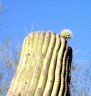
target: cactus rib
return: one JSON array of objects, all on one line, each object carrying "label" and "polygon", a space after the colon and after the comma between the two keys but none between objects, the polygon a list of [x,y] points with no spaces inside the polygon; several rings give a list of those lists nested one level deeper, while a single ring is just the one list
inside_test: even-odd
[{"label": "cactus rib", "polygon": [[67,83],[68,71],[68,66],[69,56],[67,56],[66,64],[65,68],[66,66],[65,71],[65,81],[64,79],[65,87],[64,96],[67,96]]},{"label": "cactus rib", "polygon": [[34,95],[34,93],[36,89],[38,81],[40,75],[40,71],[42,66],[42,58],[43,60],[42,55],[42,49],[44,38],[44,34],[42,33],[39,34],[40,37],[38,42],[37,51],[37,56],[35,68],[33,71],[33,75],[31,81],[27,95],[31,95],[29,94]]},{"label": "cactus rib", "polygon": [[[10,95],[8,96],[12,96],[12,93],[13,95],[15,90],[17,83],[18,85],[18,81],[20,77],[21,72],[23,69],[25,65],[26,57],[27,52],[28,50],[28,46],[29,38],[27,36],[24,40],[24,42],[22,48],[21,56],[18,67],[17,66],[17,70],[14,77],[12,81],[12,83],[9,90],[7,94],[7,96]],[[17,75],[17,73],[18,73],[18,74]]]},{"label": "cactus rib", "polygon": [[59,86],[60,84],[60,75],[62,74],[60,74],[62,63],[63,54],[65,54],[63,52],[65,47],[65,43],[66,43],[64,38],[61,38],[61,44],[58,54],[57,62],[56,67],[55,74],[55,78],[53,87],[52,91],[51,96],[57,96],[59,87],[61,86]]},{"label": "cactus rib", "polygon": [[22,72],[20,77],[18,89],[15,91],[15,95],[17,96],[17,93],[18,95],[21,90],[26,79],[28,75],[28,71],[32,69],[32,65],[33,66],[30,62],[32,60],[31,57],[32,50],[33,44],[33,33],[31,33],[28,38],[30,38],[29,44],[29,48],[27,56],[26,64],[24,70]]},{"label": "cactus rib", "polygon": [[33,44],[31,47],[32,47],[32,50],[30,54],[31,54],[30,57],[31,55],[31,60],[29,64],[30,64],[30,66],[27,77],[26,78],[25,82],[22,88],[20,93],[18,93],[22,96],[25,96],[27,94],[28,88],[30,84],[32,75],[33,75],[33,71],[35,67],[36,63],[36,56],[37,48],[38,44],[39,36],[38,32],[34,32],[33,35],[34,33],[33,39],[34,37]]},{"label": "cactus rib", "polygon": [[64,96],[64,94],[65,82],[64,83],[65,79],[65,70],[67,58],[68,46],[67,44],[66,47],[63,58],[62,63],[62,67],[61,78],[60,76],[61,81],[60,88],[58,96]]},{"label": "cactus rib", "polygon": [[44,96],[50,96],[51,94],[52,89],[54,81],[55,74],[55,70],[56,64],[57,56],[59,49],[61,42],[60,44],[60,39],[59,35],[56,35],[56,42],[53,53],[52,57],[49,68],[48,72],[48,76],[47,81],[43,95]]},{"label": "cactus rib", "polygon": [[46,82],[47,78],[48,70],[50,63],[51,57],[53,52],[55,41],[55,34],[51,34],[50,44],[49,45],[47,53],[43,62],[43,65],[40,76],[37,88],[36,87],[35,95],[33,96],[42,96]]},{"label": "cactus rib", "polygon": [[67,95],[70,96],[70,84],[71,74],[70,70],[71,72],[71,68],[72,56],[73,56],[72,53],[72,49],[73,48],[69,47],[68,56],[69,57],[68,64],[68,69],[67,82]]}]

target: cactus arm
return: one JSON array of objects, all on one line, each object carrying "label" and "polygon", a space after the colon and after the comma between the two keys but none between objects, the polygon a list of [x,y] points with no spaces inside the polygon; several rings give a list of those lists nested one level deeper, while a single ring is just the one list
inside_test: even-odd
[{"label": "cactus arm", "polygon": [[37,88],[35,92],[35,95],[33,96],[42,96],[46,82],[48,73],[49,66],[50,64],[51,58],[53,51],[55,43],[55,38],[56,40],[55,35],[56,34],[51,34],[50,44],[49,45],[47,53],[43,62],[43,65],[40,76]]},{"label": "cactus arm", "polygon": [[37,86],[38,81],[39,77],[42,64],[42,49],[44,38],[44,33],[40,33],[39,36],[40,37],[38,42],[37,51],[37,55],[35,69],[34,68],[33,73],[31,81],[27,95],[29,96],[31,93],[31,96],[33,96],[36,88]]},{"label": "cactus arm", "polygon": [[64,94],[65,82],[64,83],[65,79],[65,70],[67,58],[68,46],[67,44],[66,47],[63,58],[62,62],[62,66],[61,79],[60,77],[61,81],[60,88],[58,96],[64,96]]},{"label": "cactus arm", "polygon": [[63,53],[65,46],[65,39],[63,38],[61,38],[61,44],[58,54],[57,63],[55,73],[55,78],[53,87],[52,91],[51,96],[57,96],[60,83],[60,75],[61,67],[62,61],[61,63],[62,59],[64,53]]},{"label": "cactus arm", "polygon": [[50,96],[51,94],[52,89],[54,81],[55,73],[56,62],[59,49],[61,42],[60,44],[60,39],[59,35],[56,35],[56,42],[53,53],[51,61],[49,68],[47,81],[43,95],[44,96]]}]

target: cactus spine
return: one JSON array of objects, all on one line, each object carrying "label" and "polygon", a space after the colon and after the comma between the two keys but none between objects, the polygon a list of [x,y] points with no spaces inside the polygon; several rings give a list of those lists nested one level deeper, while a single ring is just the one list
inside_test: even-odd
[{"label": "cactus spine", "polygon": [[61,35],[59,35],[49,32],[33,32],[28,35],[24,40],[24,42],[22,48],[19,65],[18,65],[14,78],[13,78],[9,89],[7,93],[7,96],[70,96],[70,75],[72,56],[72,51],[71,47],[68,46],[67,39],[69,39],[71,37],[72,33],[68,30],[67,29],[63,31],[62,31]]}]

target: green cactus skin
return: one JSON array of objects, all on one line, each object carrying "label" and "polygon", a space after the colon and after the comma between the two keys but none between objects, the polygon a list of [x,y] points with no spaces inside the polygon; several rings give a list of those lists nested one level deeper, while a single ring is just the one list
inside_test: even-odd
[{"label": "green cactus skin", "polygon": [[57,56],[59,49],[61,42],[60,44],[60,39],[59,35],[56,35],[56,42],[53,53],[52,57],[49,68],[47,81],[43,95],[44,96],[50,96],[51,94],[52,89],[55,75],[55,71],[56,65]]},{"label": "green cactus skin", "polygon": [[57,96],[58,94],[59,89],[60,85],[60,80],[61,72],[60,72],[62,68],[61,69],[62,64],[62,61],[65,47],[66,42],[64,38],[61,38],[61,44],[58,54],[57,62],[56,67],[55,74],[55,78],[53,87],[52,91],[51,96]]},{"label": "green cactus skin", "polygon": [[58,96],[64,96],[64,92],[63,91],[65,87],[64,84],[65,86],[65,73],[66,71],[65,70],[67,58],[68,45],[66,45],[66,48],[63,56],[62,65],[61,78],[60,79],[61,81],[60,88]]},{"label": "green cactus skin", "polygon": [[31,53],[31,59],[30,63],[31,67],[28,72],[27,74],[28,74],[25,82],[21,90],[23,91],[20,92],[21,96],[25,96],[26,93],[30,84],[32,75],[33,75],[33,71],[36,65],[36,55],[38,43],[39,37],[38,31],[37,33],[34,33],[34,40],[33,45],[33,49]]},{"label": "green cactus skin", "polygon": [[19,64],[16,71],[14,78],[12,79],[10,87],[7,93],[7,96],[70,96],[70,76],[72,57],[72,48],[68,46],[67,39],[69,39],[72,35],[71,31],[67,30],[62,31],[62,33],[63,34],[59,35],[49,32],[31,32],[24,40],[21,53]]},{"label": "green cactus skin", "polygon": [[28,38],[30,38],[29,47],[28,54],[25,56],[27,56],[26,63],[25,67],[21,74],[20,79],[18,83],[19,83],[19,86],[16,87],[19,88],[15,90],[15,95],[17,96],[18,93],[19,95],[19,93],[22,88],[23,84],[24,84],[27,77],[27,74],[29,70],[31,70],[33,65],[31,64],[30,63],[31,59],[32,60],[31,56],[33,44],[33,33],[31,33]]},{"label": "green cactus skin", "polygon": [[[26,95],[33,94],[34,95],[33,90],[35,92],[36,89],[38,84],[38,81],[39,81],[39,77],[42,78],[40,77],[41,71],[44,64],[43,64],[43,61],[45,61],[43,56],[41,56],[42,58],[40,58],[41,60],[38,60],[38,63],[36,67],[35,72],[37,70],[37,74],[35,74],[35,76],[37,75],[38,76],[38,79],[36,79],[36,86],[35,86],[36,88],[34,90],[33,87],[34,87],[34,85],[33,85],[33,87],[30,86],[29,91],[28,91],[28,94]],[[48,46],[45,47],[45,48],[48,48]],[[42,55],[42,52],[41,52],[41,55]],[[51,42],[51,39],[50,42]],[[40,70],[41,67],[41,70]],[[49,45],[49,43],[48,44]],[[44,46],[43,47],[44,48]],[[46,56],[45,57],[46,58]],[[41,60],[43,60],[41,61]],[[52,38],[53,39],[53,38]],[[44,42],[45,43],[45,42]],[[46,50],[47,51],[47,50]],[[38,69],[38,70],[37,69]],[[39,75],[39,76],[38,76]],[[36,78],[36,77],[35,77]],[[42,80],[41,81],[42,81]],[[34,84],[34,83],[33,83]],[[32,91],[31,91],[32,90]]]},{"label": "green cactus skin", "polygon": [[[43,57],[43,59],[46,53],[47,49],[50,39],[50,34],[47,32],[47,33],[43,35],[45,35],[44,42],[42,50]],[[27,86],[25,86],[21,92],[21,96],[25,96],[25,95],[28,90],[30,84],[31,78],[30,79],[31,75],[32,74],[29,74],[29,78],[27,80]]]},{"label": "green cactus skin", "polygon": [[42,53],[42,49],[44,38],[44,37],[43,33],[40,33],[40,37],[42,38],[39,38],[37,49],[37,54],[36,58],[37,56],[36,61],[35,70],[34,68],[33,73],[31,81],[27,95],[29,96],[30,94],[33,95],[34,95],[34,93],[36,89],[39,78],[41,69],[42,67],[42,63],[43,59],[42,61],[43,58]]},{"label": "green cactus skin", "polygon": [[65,89],[64,96],[67,96],[67,83],[68,71],[68,64],[69,56],[67,56],[66,64],[65,68],[66,66],[65,71],[65,82],[64,80],[65,84]]},{"label": "green cactus skin", "polygon": [[69,47],[68,52],[68,58],[69,56],[68,63],[68,67],[67,80],[67,94],[65,95],[70,96],[70,86],[71,74],[71,64],[73,56],[72,58],[73,54],[72,53],[72,49],[73,48]]},{"label": "green cactus skin", "polygon": [[25,65],[25,63],[24,63],[26,59],[26,57],[25,57],[27,53],[28,48],[27,45],[28,47],[27,41],[28,43],[29,39],[27,36],[24,40],[21,53],[19,64],[17,68],[16,73],[13,79],[12,80],[10,87],[8,91],[7,96],[12,96],[13,93],[14,95],[14,89],[17,84],[17,79],[20,78],[20,74]]},{"label": "green cactus skin", "polygon": [[38,84],[36,89],[35,94],[34,96],[42,96],[44,88],[46,83],[48,72],[49,67],[51,58],[53,51],[55,43],[55,34],[51,34],[51,36],[50,43],[48,48],[47,53],[43,62],[43,66],[41,72]]},{"label": "green cactus skin", "polygon": [[[22,72],[24,70],[27,62],[27,59],[28,59],[27,53],[28,54],[28,49],[29,49],[29,41],[30,41],[30,38],[27,37],[26,44],[25,48],[26,50],[25,50],[24,59],[22,60],[22,65],[20,66],[20,69],[18,74],[18,76],[16,76],[15,82],[14,82],[13,89],[15,93],[15,90],[17,90],[19,84],[19,81],[21,77]],[[25,60],[23,61],[23,60]],[[20,73],[20,74],[19,74]],[[22,82],[22,81],[21,82]]]}]

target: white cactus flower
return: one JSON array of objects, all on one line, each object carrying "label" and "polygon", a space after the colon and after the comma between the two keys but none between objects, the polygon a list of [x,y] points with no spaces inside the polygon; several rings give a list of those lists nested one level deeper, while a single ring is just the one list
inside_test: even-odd
[{"label": "white cactus flower", "polygon": [[72,37],[72,31],[69,30],[69,29],[65,29],[61,31],[61,37],[62,37],[66,39],[68,39]]}]

